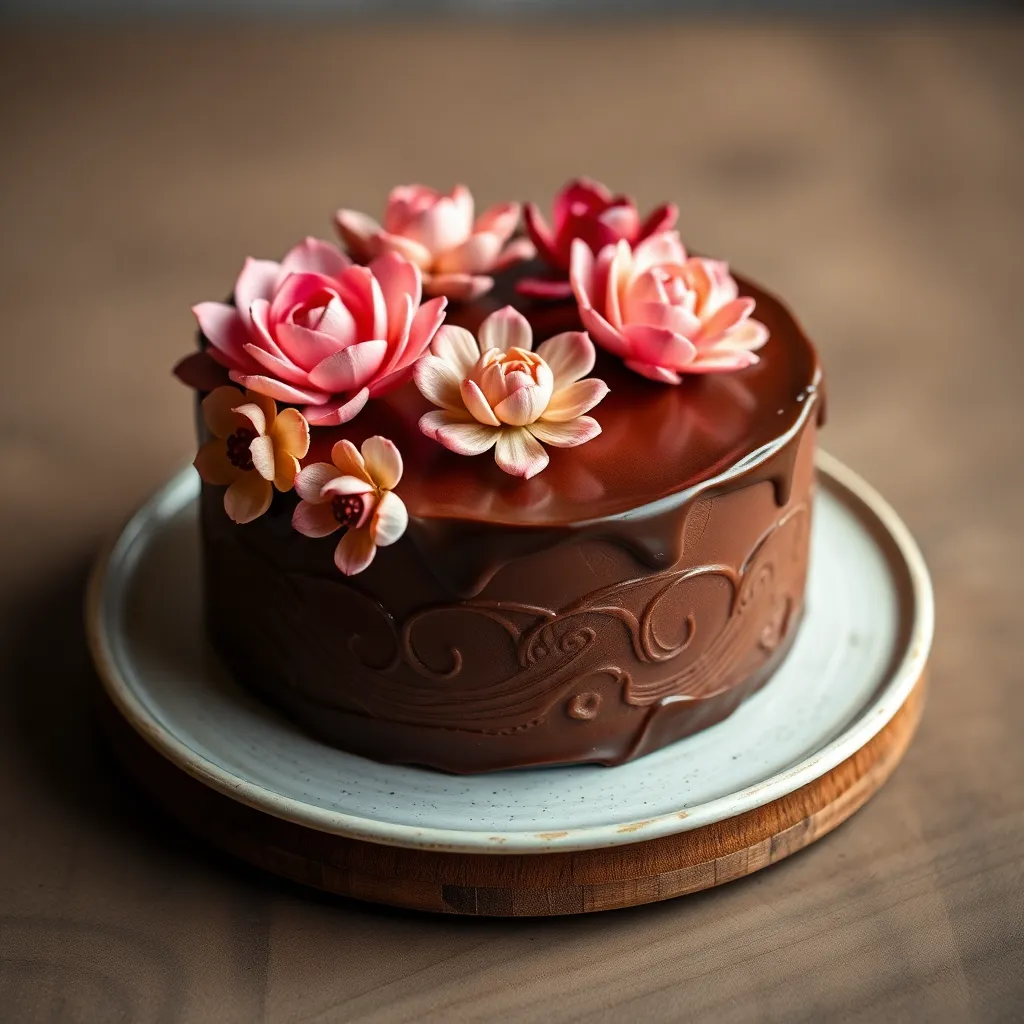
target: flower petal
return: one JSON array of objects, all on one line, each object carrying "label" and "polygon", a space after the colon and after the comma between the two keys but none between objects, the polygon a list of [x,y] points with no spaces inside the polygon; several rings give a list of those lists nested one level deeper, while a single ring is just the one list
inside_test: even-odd
[{"label": "flower petal", "polygon": [[633,251],[633,273],[638,276],[653,267],[661,265],[682,266],[686,261],[686,252],[676,231],[666,231],[648,237],[639,243]]},{"label": "flower petal", "polygon": [[638,236],[642,240],[652,235],[670,231],[675,225],[678,215],[678,207],[674,204],[668,203],[653,209],[640,226]]},{"label": "flower petal", "polygon": [[[383,371],[388,376],[414,363],[423,353],[431,343],[444,319],[448,300],[442,296],[431,300],[423,304],[413,313],[410,325],[403,339],[393,346],[391,355]],[[377,390],[375,394],[384,392]]]},{"label": "flower petal", "polygon": [[270,300],[273,296],[277,285],[281,278],[281,265],[274,261],[247,258],[236,280],[233,296],[234,303],[244,322],[248,320],[249,310],[254,301],[261,299]]},{"label": "flower petal", "polygon": [[484,352],[495,348],[504,353],[513,348],[518,348],[528,351],[532,349],[533,339],[532,328],[524,315],[509,304],[489,315],[481,324],[477,333],[480,350]]},{"label": "flower petal", "polygon": [[297,409],[286,408],[278,415],[269,432],[273,438],[277,451],[302,459],[308,452],[310,440],[309,424]]},{"label": "flower petal", "polygon": [[319,496],[322,501],[326,501],[338,496],[345,496],[365,494],[372,494],[375,486],[360,477],[349,475],[341,475],[330,478],[324,485]]},{"label": "flower petal", "polygon": [[547,407],[542,414],[543,420],[550,422],[567,422],[587,412],[600,402],[607,394],[609,390],[608,386],[604,381],[594,378],[588,378],[574,383],[555,391]]},{"label": "flower petal", "polygon": [[309,375],[299,367],[286,358],[280,358],[254,344],[249,343],[245,347],[246,353],[268,374],[280,381],[301,388],[309,384]]},{"label": "flower petal", "polygon": [[400,481],[403,471],[403,461],[397,446],[390,440],[378,434],[365,440],[360,447],[367,473],[376,486],[384,490],[392,490]]},{"label": "flower petal", "polygon": [[312,369],[308,375],[309,382],[331,393],[345,392],[362,388],[379,370],[387,354],[388,344],[386,340],[378,339],[358,343],[329,356]]},{"label": "flower petal", "polygon": [[529,479],[541,472],[548,464],[549,458],[543,447],[526,428],[506,429],[499,430],[495,450],[495,461],[502,470],[511,475]]},{"label": "flower petal", "polygon": [[566,269],[564,258],[557,252],[554,238],[546,221],[536,205],[532,203],[526,203],[523,209],[523,216],[526,229],[537,250],[540,257],[547,262],[562,269]]},{"label": "flower petal", "polygon": [[198,391],[208,392],[226,384],[229,380],[226,368],[215,360],[205,351],[191,353],[177,362],[172,372],[185,385]]},{"label": "flower petal", "polygon": [[567,332],[548,339],[539,346],[537,353],[549,366],[553,374],[555,391],[583,378],[592,371],[596,358],[596,349],[585,332]]},{"label": "flower petal", "polygon": [[367,261],[376,255],[374,239],[381,231],[381,225],[371,217],[359,211],[340,209],[334,215],[335,226],[345,244],[356,260]]},{"label": "flower petal", "polygon": [[493,272],[502,271],[516,264],[535,258],[536,254],[536,248],[528,238],[520,237],[511,240],[499,253],[489,269]]},{"label": "flower petal", "polygon": [[249,423],[259,436],[266,433],[267,420],[263,409],[256,402],[244,402],[237,405],[234,410],[238,415],[244,417]]},{"label": "flower petal", "polygon": [[300,464],[297,458],[287,453],[275,452],[275,474],[273,482],[275,488],[281,492],[286,492],[292,489],[297,475],[300,470]]},{"label": "flower petal", "polygon": [[516,284],[516,292],[522,296],[549,301],[555,301],[573,298],[572,286],[568,280],[552,280],[544,278],[531,277],[520,279]]},{"label": "flower petal", "polygon": [[336,565],[341,572],[350,576],[360,573],[370,565],[376,552],[376,548],[369,527],[363,527],[348,530],[339,542],[336,549],[334,559]]},{"label": "flower petal", "polygon": [[414,369],[414,378],[418,389],[423,396],[434,405],[451,410],[458,410],[466,408],[460,393],[460,379],[452,364],[430,353],[426,353],[416,363]]},{"label": "flower petal", "polygon": [[331,480],[341,475],[341,471],[331,463],[317,462],[302,468],[295,478],[294,485],[295,491],[303,501],[310,503],[317,504],[321,503],[321,493],[324,486]]},{"label": "flower petal", "polygon": [[551,388],[544,388],[532,383],[518,388],[494,406],[494,413],[502,423],[514,426],[524,426],[537,420],[547,408],[551,395]]},{"label": "flower petal", "polygon": [[483,392],[477,383],[469,378],[460,383],[460,397],[464,408],[471,414],[474,419],[483,424],[493,426],[500,426],[500,421],[494,413]]},{"label": "flower petal", "polygon": [[631,323],[623,327],[623,332],[630,344],[630,355],[637,361],[663,366],[673,370],[682,370],[692,362],[696,354],[697,350],[692,342],[670,328]]},{"label": "flower petal", "polygon": [[623,358],[630,354],[630,346],[625,337],[594,309],[580,306],[579,312],[582,323],[595,342],[613,354]]},{"label": "flower petal", "polygon": [[419,421],[419,428],[427,436],[437,441],[457,454],[466,455],[477,455],[490,449],[496,442],[501,428],[483,425],[469,419],[468,414],[463,418],[456,418],[458,414],[440,410],[425,414]]},{"label": "flower petal", "polygon": [[202,333],[217,354],[216,358],[230,369],[251,370],[254,366],[253,361],[245,354],[244,347],[251,339],[249,331],[238,309],[222,303],[212,302],[202,302],[191,308]]},{"label": "flower petal", "polygon": [[370,396],[369,389],[364,388],[352,395],[343,396],[340,400],[312,405],[307,405],[303,410],[303,414],[310,425],[324,426],[331,425],[341,425],[351,420],[362,410]]},{"label": "flower petal", "polygon": [[267,376],[256,374],[251,375],[232,370],[229,374],[231,380],[246,388],[288,404],[310,403],[319,405],[328,401],[331,395],[309,388],[299,388]]},{"label": "flower petal", "polygon": [[448,274],[480,274],[488,271],[494,266],[503,244],[504,239],[495,234],[486,231],[472,235],[460,245],[439,255],[431,268],[437,275]]},{"label": "flower petal", "polygon": [[626,367],[639,374],[660,383],[678,385],[682,379],[679,373],[661,366],[641,362],[628,359],[623,363]]},{"label": "flower petal", "polygon": [[383,494],[374,511],[369,527],[370,535],[377,546],[389,546],[399,539],[404,533],[408,523],[408,514],[405,504],[397,494],[389,490]]},{"label": "flower petal", "polygon": [[460,379],[468,377],[482,354],[475,337],[468,330],[453,325],[445,324],[435,334],[431,347],[433,354],[451,365]]},{"label": "flower petal", "polygon": [[237,388],[229,386],[222,386],[209,393],[202,401],[201,406],[204,423],[214,436],[223,439],[237,431],[244,421],[234,410],[244,402],[244,394]]},{"label": "flower petal", "polygon": [[350,345],[355,339],[355,325],[345,307],[339,302],[340,307],[351,322],[351,332],[339,331],[335,334],[328,334],[319,330],[314,330],[289,322],[278,323],[276,331],[281,349],[295,365],[307,371],[335,352]]},{"label": "flower petal", "polygon": [[275,474],[275,457],[272,437],[262,435],[253,439],[249,447],[255,471],[267,481],[273,481]]},{"label": "flower petal", "polygon": [[509,237],[516,229],[519,222],[521,208],[519,202],[506,202],[493,205],[485,210],[476,218],[472,229],[474,234],[489,233],[496,235],[503,241]]},{"label": "flower petal", "polygon": [[375,254],[385,251],[389,251],[397,253],[416,265],[422,270],[430,266],[433,258],[430,250],[417,241],[399,234],[394,234],[382,230],[373,239]]},{"label": "flower petal", "polygon": [[742,297],[728,302],[720,308],[709,318],[703,323],[699,343],[713,341],[736,327],[749,317],[755,307],[755,299],[748,297]]},{"label": "flower petal", "polygon": [[467,273],[449,273],[447,274],[428,274],[424,276],[423,288],[425,293],[434,296],[444,296],[453,300],[468,302],[480,297],[490,291],[495,283],[491,276],[479,275],[475,276]]},{"label": "flower petal", "polygon": [[358,477],[372,484],[373,480],[368,471],[363,455],[349,439],[343,439],[335,444],[332,448],[331,454],[332,462],[342,474]]},{"label": "flower petal", "polygon": [[206,483],[217,486],[225,486],[232,483],[243,472],[229,460],[225,443],[222,439],[213,439],[203,444],[199,449],[193,463],[201,479]]},{"label": "flower petal", "polygon": [[270,505],[273,491],[271,483],[255,471],[242,473],[227,489],[224,496],[224,507],[227,514],[234,522],[241,524],[251,522],[266,512]]},{"label": "flower petal", "polygon": [[397,253],[389,251],[373,260],[369,267],[380,287],[387,313],[387,339],[392,345],[401,340],[402,329],[405,325],[406,299],[411,298],[413,308],[419,308],[422,292],[422,276],[418,267]]},{"label": "flower petal", "polygon": [[313,538],[324,537],[336,531],[340,526],[329,503],[314,504],[304,500],[299,502],[293,513],[291,522],[294,529],[302,535]]},{"label": "flower petal", "polygon": [[538,440],[550,445],[563,448],[574,447],[593,439],[601,433],[601,427],[596,420],[588,416],[581,416],[576,419],[566,422],[553,422],[542,420],[532,424],[527,428]]},{"label": "flower petal", "polygon": [[[351,260],[332,243],[308,236],[304,241],[292,248],[283,259],[280,266],[280,281],[289,274],[298,273],[317,273],[335,279],[351,264]],[[271,298],[265,295],[260,297]]]}]

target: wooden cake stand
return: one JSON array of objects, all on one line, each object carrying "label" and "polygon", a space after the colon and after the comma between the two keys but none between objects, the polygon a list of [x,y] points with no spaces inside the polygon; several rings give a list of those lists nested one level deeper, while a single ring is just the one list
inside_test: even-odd
[{"label": "wooden cake stand", "polygon": [[654,754],[618,768],[574,767],[460,777],[419,769],[379,765],[321,745],[256,702],[229,679],[204,642],[200,613],[195,483],[188,471],[175,478],[136,515],[96,566],[87,601],[87,633],[103,685],[102,720],[114,752],[134,781],[175,820],[224,851],[275,874],[332,893],[409,908],[455,914],[513,916],[569,914],[634,906],[709,888],[772,865],[828,833],[864,804],[892,773],[911,741],[924,704],[924,670],[932,635],[933,605],[928,573],[907,530],[881,498],[846,468],[824,454],[821,458],[807,613],[795,646],[774,679],[724,723]]}]

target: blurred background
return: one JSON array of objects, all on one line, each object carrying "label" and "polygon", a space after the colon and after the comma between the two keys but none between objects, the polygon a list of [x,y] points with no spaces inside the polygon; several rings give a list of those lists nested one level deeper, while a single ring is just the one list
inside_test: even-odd
[{"label": "blurred background", "polygon": [[[822,443],[880,487],[919,537],[938,585],[939,623],[928,714],[898,778],[864,814],[863,859],[819,855],[820,879],[768,872],[795,906],[812,895],[785,948],[765,962],[775,991],[819,993],[808,1018],[896,993],[906,1019],[945,1019],[968,998],[997,1020],[1019,994],[1021,698],[1019,682],[1024,503],[1021,457],[1024,345],[1019,302],[1024,230],[1024,28],[1011,3],[892,0],[705,0],[682,2],[283,0],[2,0],[0,30],[0,288],[4,397],[0,405],[0,619],[10,691],[0,702],[0,792],[3,821],[19,821],[2,846],[3,910],[25,920],[65,913],[161,941],[169,962],[212,1001],[192,1019],[260,1020],[229,924],[275,903],[289,969],[274,974],[276,1006],[304,1005],[311,1020],[322,1000],[342,999],[333,959],[345,918],[302,906],[288,917],[273,894],[192,867],[193,856],[142,846],[99,771],[82,723],[91,677],[78,623],[82,577],[101,538],[194,453],[190,395],[169,373],[193,342],[192,303],[226,296],[246,254],[276,258],[306,233],[331,238],[331,213],[341,205],[378,214],[393,183],[470,184],[480,205],[513,198],[548,204],[563,181],[585,173],[635,197],[644,211],[667,199],[679,203],[682,238],[783,294],[824,353],[831,415]],[[735,960],[725,989],[714,978],[685,992],[695,1012],[720,989],[742,996],[759,977],[759,882],[728,897]],[[31,941],[40,958],[92,967],[115,933],[93,930],[59,943],[45,928]],[[360,926],[367,942],[402,941],[403,955],[375,959],[376,978],[418,963],[416,927],[366,915]],[[33,999],[48,988],[37,974],[9,974],[0,989],[14,1020],[50,1019]],[[852,930],[809,931],[823,904],[841,906],[843,890],[871,923],[861,946]],[[690,924],[679,930],[669,908],[632,925],[698,937],[718,898],[687,906]],[[117,965],[117,984],[146,1000],[154,976],[133,963]],[[529,950],[509,937],[526,978],[549,971],[543,942]],[[650,968],[667,989],[685,957],[665,956]],[[877,884],[851,864],[887,864]],[[934,853],[900,876],[926,839]],[[87,1005],[76,1019],[104,1019]]]}]

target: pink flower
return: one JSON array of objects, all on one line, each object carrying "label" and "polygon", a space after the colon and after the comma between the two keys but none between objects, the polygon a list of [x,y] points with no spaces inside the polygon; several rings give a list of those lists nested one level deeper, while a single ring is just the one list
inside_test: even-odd
[{"label": "pink flower", "polygon": [[359,452],[349,440],[338,441],[331,450],[332,463],[314,463],[301,470],[295,480],[295,489],[301,499],[293,514],[292,526],[307,537],[324,537],[344,527],[345,531],[337,546],[334,559],[337,566],[346,576],[362,572],[373,561],[377,547],[391,545],[403,535],[408,522],[408,513],[402,499],[393,492],[403,473],[402,458],[396,446],[385,437],[375,436],[364,441]]},{"label": "pink flower", "polygon": [[754,298],[738,297],[737,285],[724,262],[694,257],[688,258],[675,232],[666,232],[644,240],[633,250],[625,240],[603,248],[596,257],[582,240],[572,243],[570,278],[582,322],[598,344],[622,358],[631,370],[657,381],[678,385],[682,373],[713,373],[741,369],[759,361],[755,351],[765,344],[769,330],[750,316],[755,306]]},{"label": "pink flower", "polygon": [[562,272],[562,279],[527,278],[518,283],[517,290],[522,294],[540,298],[567,298],[573,294],[567,276],[570,264],[571,246],[575,239],[582,239],[595,255],[604,247],[624,240],[632,246],[652,235],[672,229],[679,213],[675,205],[667,204],[658,207],[641,223],[635,203],[627,196],[613,196],[604,185],[587,179],[577,179],[567,184],[555,198],[553,216],[553,229],[549,227],[536,205],[527,203],[524,208],[524,218],[527,231],[541,257],[556,270]]},{"label": "pink flower", "polygon": [[532,352],[532,330],[526,318],[509,305],[485,318],[479,329],[479,343],[467,329],[447,325],[438,332],[431,349],[415,366],[415,381],[422,394],[441,409],[425,414],[418,423],[422,432],[458,454],[476,455],[495,447],[495,461],[504,472],[528,479],[546,468],[549,458],[541,443],[559,447],[574,447],[594,438],[602,431],[597,421],[585,414],[609,392],[604,381],[583,378],[594,368],[595,348],[585,333],[571,331],[549,339]]},{"label": "pink flower", "polygon": [[474,200],[466,186],[458,185],[446,196],[422,184],[395,187],[389,195],[383,227],[366,214],[346,209],[338,210],[335,216],[338,231],[356,260],[367,261],[384,252],[397,252],[418,266],[423,273],[424,290],[430,295],[444,295],[454,300],[473,300],[493,288],[493,278],[488,275],[534,255],[533,247],[525,237],[508,242],[519,221],[520,208],[518,203],[506,203],[491,207],[474,220]]},{"label": "pink flower", "polygon": [[250,391],[245,393],[234,387],[223,386],[211,391],[201,403],[204,421],[213,438],[202,445],[193,463],[202,480],[208,484],[228,487],[223,498],[226,514],[236,523],[247,523],[262,515],[272,502],[272,485],[282,492],[291,490],[299,469],[299,460],[307,454],[309,443],[309,427],[302,415],[295,409],[284,409],[279,415],[273,399]]},{"label": "pink flower", "polygon": [[[230,379],[253,391],[286,403],[304,405],[305,418],[313,425],[338,425],[355,417],[368,400],[400,386],[410,378],[412,365],[428,346],[443,318],[446,299],[435,299],[421,306],[421,274],[416,266],[395,253],[385,253],[366,267],[356,266],[333,244],[310,238],[290,251],[281,262],[247,259],[236,282],[233,305],[204,301],[192,309],[209,343],[208,356],[228,370]],[[189,383],[202,385],[207,379],[194,356],[183,361],[176,371]]]}]

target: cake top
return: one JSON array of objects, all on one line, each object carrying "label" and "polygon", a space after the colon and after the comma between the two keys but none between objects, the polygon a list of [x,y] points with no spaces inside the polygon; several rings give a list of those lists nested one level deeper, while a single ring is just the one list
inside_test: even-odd
[{"label": "cake top", "polygon": [[393,189],[382,223],[344,209],[334,218],[347,252],[328,242],[307,238],[280,261],[246,260],[229,303],[204,302],[193,308],[201,329],[201,350],[178,364],[177,375],[200,391],[209,434],[195,462],[205,482],[225,486],[225,509],[236,522],[250,522],[268,509],[274,490],[297,492],[293,526],[310,537],[343,531],[335,563],[346,573],[362,571],[380,544],[393,543],[413,520],[531,528],[579,526],[604,517],[630,517],[668,497],[688,493],[767,458],[795,432],[809,411],[821,375],[814,349],[784,305],[751,283],[733,277],[725,263],[688,254],[674,228],[676,209],[666,203],[642,221],[633,203],[589,181],[575,181],[558,195],[550,228],[537,208],[525,206],[527,236],[517,235],[520,205],[506,202],[474,218],[472,196],[461,185],[445,196],[419,185]]}]

